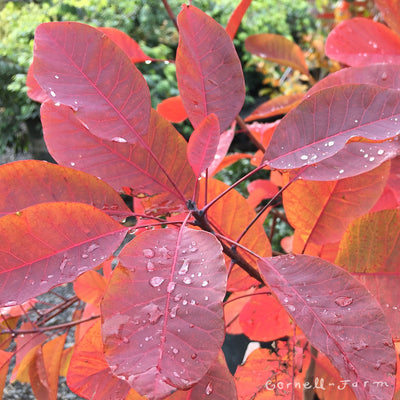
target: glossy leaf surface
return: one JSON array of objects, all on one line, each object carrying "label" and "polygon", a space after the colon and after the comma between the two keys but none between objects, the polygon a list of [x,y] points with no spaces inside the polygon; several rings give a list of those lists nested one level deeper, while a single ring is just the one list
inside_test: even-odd
[{"label": "glossy leaf surface", "polygon": [[291,225],[307,244],[314,243],[320,245],[331,242],[336,242],[340,240],[345,230],[352,220],[368,212],[380,197],[385,186],[390,170],[390,163],[385,163],[374,170],[357,176],[336,181],[325,182],[298,180],[288,187],[283,194],[283,201],[287,217]]},{"label": "glossy leaf surface", "polygon": [[333,29],[326,40],[325,51],[328,57],[341,62],[350,66],[360,66],[381,63],[396,64],[400,64],[400,37],[398,36],[386,26],[370,19],[362,18],[355,18],[344,21]]},{"label": "glossy leaf surface", "polygon": [[234,380],[226,364],[224,355],[221,351],[217,358],[200,382],[187,391],[177,391],[166,399],[168,400],[229,400],[236,399],[236,388]]},{"label": "glossy leaf surface", "polygon": [[0,166],[0,216],[12,213],[35,204],[60,201],[85,203],[92,205],[118,220],[122,220],[133,214],[116,191],[104,182],[93,176],[83,172],[42,161],[27,160],[25,161],[18,161]]},{"label": "glossy leaf surface", "polygon": [[[326,355],[344,379],[358,385],[352,388],[358,399],[392,399],[394,391],[396,363],[396,356],[390,331],[380,306],[367,290],[354,278],[344,270],[318,258],[302,255],[290,255],[271,258],[265,258],[259,262],[259,268],[264,279],[313,345]],[[365,381],[382,381],[388,384],[381,387],[364,385]]]},{"label": "glossy leaf surface", "polygon": [[246,50],[253,54],[266,59],[270,61],[296,69],[308,75],[309,73],[302,50],[298,45],[283,36],[270,33],[264,33],[250,36],[245,40]]},{"label": "glossy leaf surface", "polygon": [[127,229],[94,207],[85,204],[60,202],[38,204],[13,214],[0,218],[0,251],[2,262],[0,269],[1,282],[0,287],[0,305],[9,306],[22,303],[31,298],[44,293],[53,287],[73,280],[82,273],[98,265],[116,250],[126,234]]},{"label": "glossy leaf surface", "polygon": [[103,350],[103,344],[101,338],[101,327],[99,321],[88,330],[82,340],[77,343],[73,354],[67,376],[67,383],[69,388],[77,394],[85,399],[98,400],[124,400],[130,389],[128,383],[115,377],[112,373],[104,357]]},{"label": "glossy leaf surface", "polygon": [[269,100],[257,107],[245,120],[246,122],[250,122],[255,120],[268,118],[279,115],[285,114],[298,105],[305,95],[302,94],[292,94],[288,95],[282,95]]},{"label": "glossy leaf surface", "polygon": [[215,114],[210,114],[200,123],[190,136],[187,148],[187,154],[188,160],[197,178],[211,165],[215,158],[218,147],[220,135],[220,129],[218,119]]},{"label": "glossy leaf surface", "polygon": [[182,100],[180,96],[176,96],[165,99],[162,102],[158,104],[156,109],[159,114],[169,121],[175,123],[180,123],[184,121],[188,117],[183,105]]},{"label": "glossy leaf surface", "polygon": [[125,378],[140,394],[148,396],[153,399],[160,399],[173,392],[175,388],[186,389],[201,379],[217,356],[224,337],[224,329],[222,301],[225,294],[227,274],[219,242],[210,233],[184,228],[180,231],[173,229],[165,229],[143,232],[124,248],[119,256],[121,263],[114,271],[107,291],[101,304],[103,325],[102,329],[106,358],[115,375]]},{"label": "glossy leaf surface", "polygon": [[[79,123],[71,110],[65,107],[58,107],[46,102],[42,107],[41,113],[45,139],[48,149],[57,162],[63,165],[70,166],[101,178],[119,192],[124,187],[132,188],[135,194],[153,195],[160,193],[166,193],[171,201],[170,206],[177,202],[181,204],[188,198],[192,197],[195,178],[192,170],[186,159],[186,142],[170,123],[165,120],[157,113],[153,111],[149,129],[144,139],[148,144],[147,148],[134,144],[103,140],[93,135]],[[61,130],[65,135],[58,135]]]},{"label": "glossy leaf surface", "polygon": [[228,128],[242,107],[245,95],[245,88],[243,74],[240,62],[231,39],[224,29],[214,20],[202,11],[193,6],[182,5],[182,10],[177,19],[180,37],[176,58],[176,66],[178,86],[183,103],[192,124],[196,128],[210,113],[215,113],[219,120],[221,132]]},{"label": "glossy leaf surface", "polygon": [[373,141],[386,141],[397,137],[399,133],[400,117],[400,91],[391,89],[383,89],[370,85],[345,85],[326,89],[313,94],[287,115],[280,123],[276,129],[264,157],[263,161],[271,167],[279,169],[291,169],[316,164],[303,172],[302,177],[306,179],[321,180],[333,180],[356,175],[374,168],[397,154],[399,147],[398,141],[378,143],[363,142],[358,138],[364,138]]},{"label": "glossy leaf surface", "polygon": [[367,65],[358,67],[348,67],[329,75],[315,84],[311,88],[307,93],[307,95],[311,95],[321,90],[336,86],[348,84],[370,84],[389,89],[400,89],[400,65],[382,64],[375,64],[371,65]]},{"label": "glossy leaf surface", "polygon": [[365,273],[374,273],[381,272],[400,273],[400,262],[399,258],[400,250],[400,209],[384,210],[373,213],[366,214],[352,222],[344,234],[340,244],[339,251],[336,260],[336,264],[343,267],[350,272]]},{"label": "glossy leaf surface", "polygon": [[70,107],[74,109],[76,117],[94,134],[102,138],[110,140],[116,137],[132,143],[140,141],[140,136],[146,133],[149,124],[150,112],[150,99],[149,90],[143,77],[125,53],[106,35],[95,28],[75,22],[53,22],[40,25],[35,32],[34,68],[34,76],[39,84],[54,101]]}]

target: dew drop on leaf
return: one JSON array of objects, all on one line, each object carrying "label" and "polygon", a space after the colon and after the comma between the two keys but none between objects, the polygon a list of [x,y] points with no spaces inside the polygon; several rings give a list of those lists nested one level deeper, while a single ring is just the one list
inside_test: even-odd
[{"label": "dew drop on leaf", "polygon": [[114,142],[122,143],[126,143],[127,142],[126,139],[125,139],[121,137],[113,137],[112,140]]},{"label": "dew drop on leaf", "polygon": [[345,307],[353,303],[353,298],[346,296],[340,296],[335,299],[335,303],[341,307]]},{"label": "dew drop on leaf", "polygon": [[297,310],[294,308],[296,307],[292,305],[288,305],[288,307],[289,311],[295,312],[293,311]]},{"label": "dew drop on leaf", "polygon": [[153,263],[150,261],[148,261],[146,267],[147,271],[150,272],[154,271],[155,267]]},{"label": "dew drop on leaf", "polygon": [[381,78],[384,82],[386,80],[388,76],[386,72],[383,72],[381,76]]},{"label": "dew drop on leaf", "polygon": [[190,285],[192,282],[191,278],[187,277],[184,277],[183,282],[188,285]]},{"label": "dew drop on leaf", "polygon": [[174,300],[175,302],[179,302],[182,298],[182,294],[178,293],[180,294],[175,295]]},{"label": "dew drop on leaf", "polygon": [[179,275],[183,275],[187,273],[188,272],[189,264],[188,260],[186,259],[185,258],[181,267],[178,272]]},{"label": "dew drop on leaf", "polygon": [[206,279],[205,281],[203,281],[201,285],[202,287],[206,287],[209,283]]},{"label": "dew drop on leaf", "polygon": [[172,293],[174,291],[176,284],[176,283],[171,281],[171,282],[168,283],[167,290],[168,293]]},{"label": "dew drop on leaf", "polygon": [[177,348],[173,348],[172,351],[174,355],[175,353],[175,355],[179,353],[179,350]]},{"label": "dew drop on leaf", "polygon": [[147,258],[153,258],[155,254],[153,250],[149,248],[148,249],[144,249],[143,251],[143,255]]},{"label": "dew drop on leaf", "polygon": [[88,247],[87,252],[90,253],[94,251],[95,250],[100,247],[98,244],[94,244],[94,243],[92,244]]},{"label": "dew drop on leaf", "polygon": [[205,392],[206,395],[211,395],[213,391],[212,383],[210,382],[209,382],[206,387]]},{"label": "dew drop on leaf", "polygon": [[175,318],[176,316],[179,305],[175,305],[175,306],[171,308],[170,315],[171,318]]},{"label": "dew drop on leaf", "polygon": [[149,283],[153,288],[158,287],[163,283],[165,279],[157,276],[154,276],[156,277],[152,277],[149,281]]},{"label": "dew drop on leaf", "polygon": [[197,353],[193,353],[192,352],[191,357],[193,360],[197,358],[198,354],[197,356]]}]

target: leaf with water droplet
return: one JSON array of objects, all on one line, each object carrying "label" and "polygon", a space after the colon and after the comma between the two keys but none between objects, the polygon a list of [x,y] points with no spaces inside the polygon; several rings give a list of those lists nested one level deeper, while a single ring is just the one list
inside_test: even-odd
[{"label": "leaf with water droplet", "polygon": [[[385,346],[383,342],[392,343],[391,333],[380,306],[367,289],[346,271],[320,258],[303,255],[297,255],[294,260],[284,256],[265,258],[259,262],[259,270],[265,281],[281,302],[284,307],[294,306],[295,310],[288,310],[312,345],[325,354],[336,368],[344,379],[359,383],[352,391],[360,398],[392,398],[394,391],[394,380],[396,360],[396,355],[392,345]],[[351,307],[340,306],[341,321],[334,323],[332,317],[340,309],[336,303],[328,293],[329,288],[334,291],[339,299],[343,299],[343,304],[349,303],[351,298]],[[368,380],[370,376],[388,383],[385,388],[367,387],[360,384]],[[345,338],[362,337],[363,346],[355,353],[351,342]],[[374,367],[377,356],[385,360],[385,366],[377,373]],[[316,304],[306,301],[307,295],[317,300]],[[285,303],[284,298],[290,298],[290,303]]]},{"label": "leaf with water droplet", "polygon": [[[202,378],[218,353],[224,339],[224,324],[222,316],[222,301],[225,294],[227,272],[220,244],[212,235],[206,232],[185,228],[179,229],[166,229],[146,231],[135,237],[119,254],[120,265],[114,270],[109,286],[101,305],[103,320],[103,332],[107,359],[110,365],[115,368],[114,373],[127,379],[130,376],[136,390],[141,394],[161,398],[170,392],[172,384],[181,389],[187,389]],[[129,342],[120,347],[121,339],[112,334],[112,330],[107,321],[112,320],[122,301],[124,305],[123,314],[133,322],[125,324],[121,337],[129,337]],[[143,249],[154,249],[154,255],[151,259],[155,269],[149,273],[147,266],[149,260]],[[183,253],[183,250],[196,247],[197,251]],[[161,382],[150,388],[145,382]],[[170,357],[174,353],[173,349],[179,350],[179,357]],[[185,359],[185,369],[182,370],[181,358]],[[165,248],[172,257],[165,258]],[[146,341],[142,338],[151,336],[152,340]],[[135,325],[134,320],[145,321]],[[143,352],[147,353],[146,358],[142,357]],[[205,263],[213,267],[207,269]],[[205,281],[209,283],[205,286],[201,286]],[[195,351],[197,357],[191,358]]]}]

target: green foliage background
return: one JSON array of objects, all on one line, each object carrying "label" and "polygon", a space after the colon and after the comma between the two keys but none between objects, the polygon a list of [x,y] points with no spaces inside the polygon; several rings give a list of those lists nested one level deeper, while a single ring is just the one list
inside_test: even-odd
[{"label": "green foliage background", "polygon": [[[29,1],[0,2],[0,92],[0,154],[7,146],[19,151],[27,147],[30,135],[34,137],[40,136],[39,106],[27,98],[25,85],[26,75],[32,57],[34,30],[40,23],[52,21],[78,21],[97,26],[115,27],[127,33],[136,40],[147,54],[158,59],[173,60],[178,41],[178,35],[160,0],[121,0],[117,2],[110,0]],[[253,0],[240,29],[235,44],[245,66],[252,57],[244,51],[243,42],[248,35],[264,32],[277,33],[298,41],[301,36],[314,28],[314,23],[309,11],[309,6],[306,0]],[[153,107],[163,99],[177,94],[174,64],[153,63],[138,65],[145,77],[152,93]],[[193,4],[209,14],[224,26],[239,1],[225,0],[193,0]],[[245,69],[245,76],[251,103],[252,96],[256,96],[262,77],[250,66]],[[170,0],[169,4],[176,15],[180,12],[182,0]]]}]

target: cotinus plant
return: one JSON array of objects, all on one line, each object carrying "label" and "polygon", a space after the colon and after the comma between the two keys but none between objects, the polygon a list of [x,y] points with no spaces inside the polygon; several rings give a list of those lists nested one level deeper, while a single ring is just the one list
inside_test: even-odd
[{"label": "cotinus plant", "polygon": [[[247,121],[290,112],[277,122],[247,124],[239,116],[246,94],[241,64],[231,40],[250,1],[242,0],[225,29],[194,5],[183,5],[176,22],[180,38],[175,60],[179,97],[166,100],[157,111],[151,108],[149,88],[134,63],[151,60],[132,39],[115,29],[93,27],[75,22],[53,22],[40,24],[35,33],[34,56],[28,79],[29,95],[40,103],[45,144],[58,165],[37,161],[20,161],[0,166],[0,327],[0,390],[4,387],[9,362],[16,353],[16,364],[10,379],[29,380],[38,399],[57,399],[58,375],[65,375],[70,389],[86,399],[195,399],[312,398],[314,393],[322,398],[392,399],[396,389],[396,349],[394,343],[399,339],[400,169],[399,156],[400,109],[399,72],[400,38],[392,30],[376,22],[358,19],[340,24],[328,38],[327,54],[351,66],[319,82],[305,94],[274,99],[260,106]],[[248,37],[246,47],[251,53],[298,69],[313,82],[299,46],[271,33]],[[270,342],[271,347],[254,350],[232,377],[221,350],[226,333],[244,333],[253,341]],[[256,168],[230,187],[213,177],[235,159],[249,157]],[[227,155],[237,124],[259,146],[256,154]],[[76,295],[52,305],[43,302],[41,295],[72,281]],[[281,241],[285,254],[270,246],[276,220],[292,226],[295,234]],[[194,129],[188,143],[170,122],[178,117],[188,118]],[[75,311],[69,321],[56,325],[50,322],[57,313],[73,306]],[[259,178],[248,183],[249,198],[242,196],[234,187],[257,173]],[[66,334],[75,326],[75,345],[64,350]],[[273,222],[267,236],[263,223],[268,216]],[[399,28],[400,11],[392,10],[398,18],[387,20]],[[380,0],[379,7],[394,7],[393,2]],[[340,37],[345,28],[355,34]],[[363,42],[371,34],[371,45]]]}]

